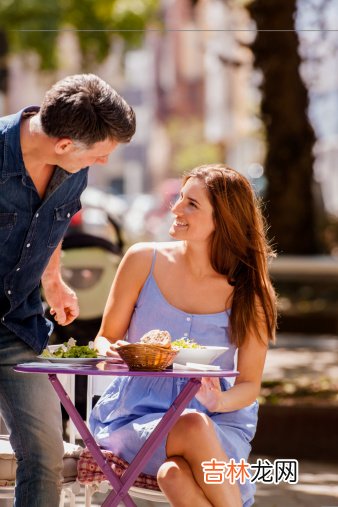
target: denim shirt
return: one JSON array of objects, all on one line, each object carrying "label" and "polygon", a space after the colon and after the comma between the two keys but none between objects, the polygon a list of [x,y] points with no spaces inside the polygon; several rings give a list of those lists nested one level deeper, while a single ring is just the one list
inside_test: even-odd
[{"label": "denim shirt", "polygon": [[39,354],[45,346],[52,329],[52,323],[44,317],[39,287],[41,278],[52,254],[62,239],[72,217],[81,207],[80,196],[87,184],[88,167],[83,169],[77,173],[71,174],[57,167],[47,189],[45,196],[41,199],[24,165],[20,141],[20,122],[23,115],[38,111],[37,107],[29,107],[9,116],[0,118],[0,311],[1,323],[25,342]]}]

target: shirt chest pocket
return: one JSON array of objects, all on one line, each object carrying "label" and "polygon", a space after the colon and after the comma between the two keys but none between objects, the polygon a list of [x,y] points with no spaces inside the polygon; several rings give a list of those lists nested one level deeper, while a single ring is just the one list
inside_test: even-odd
[{"label": "shirt chest pocket", "polygon": [[17,214],[15,213],[1,213],[0,211],[0,245],[4,245],[9,238],[11,233],[12,232],[17,220]]},{"label": "shirt chest pocket", "polygon": [[48,241],[48,247],[53,248],[57,247],[66,231],[72,217],[76,213],[81,209],[81,203],[79,198],[75,200],[54,209],[54,213],[53,222],[51,230]]}]

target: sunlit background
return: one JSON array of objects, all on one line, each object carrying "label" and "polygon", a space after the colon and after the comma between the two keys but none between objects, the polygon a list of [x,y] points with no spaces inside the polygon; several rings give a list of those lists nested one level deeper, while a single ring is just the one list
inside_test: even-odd
[{"label": "sunlit background", "polygon": [[[89,186],[83,195],[83,209],[73,220],[64,243],[63,276],[78,292],[81,312],[76,325],[63,330],[56,327],[58,342],[74,335],[85,342],[95,336],[114,272],[127,246],[137,241],[169,241],[168,231],[172,218],[169,207],[179,192],[181,174],[195,166],[207,163],[226,163],[247,176],[260,199],[269,225],[269,237],[278,255],[271,265],[271,274],[279,295],[280,318],[279,339],[286,345],[284,361],[278,372],[280,383],[266,384],[263,390],[266,401],[277,404],[291,403],[292,394],[307,391],[301,403],[315,402],[318,392],[328,405],[337,404],[338,373],[334,358],[337,353],[338,311],[338,0],[80,0],[0,0],[0,115],[7,115],[31,104],[39,104],[46,90],[57,80],[69,74],[94,72],[111,84],[136,109],[137,132],[131,143],[115,151],[106,166],[91,167]],[[287,350],[299,347],[300,353],[295,362],[290,361]],[[284,377],[296,379],[284,389]],[[323,452],[327,458],[333,445],[328,445]],[[325,355],[324,348],[333,360],[329,363]]]},{"label": "sunlit background", "polygon": [[[281,291],[281,312],[298,314],[295,325],[298,331],[307,330],[298,317],[324,313],[329,318],[320,320],[323,332],[338,332],[335,307],[338,301],[338,270],[335,259],[338,251],[338,72],[337,34],[338,12],[336,0],[241,1],[237,0],[83,0],[80,8],[77,0],[16,0],[1,0],[0,8],[0,114],[9,114],[29,104],[39,104],[46,89],[58,79],[73,73],[94,72],[115,87],[135,109],[137,116],[137,132],[131,144],[118,148],[105,167],[92,167],[89,186],[83,197],[84,209],[77,222],[94,233],[105,237],[109,234],[106,214],[110,215],[119,223],[125,245],[142,240],[167,240],[171,216],[169,209],[179,190],[181,173],[203,163],[224,162],[247,175],[261,199],[269,225],[269,236],[280,258],[276,261],[276,283]],[[309,278],[321,278],[304,284],[296,280],[299,269]],[[300,261],[291,256],[307,256]],[[318,332],[317,327],[311,324],[311,331]]]},{"label": "sunlit background", "polygon": [[[80,7],[76,0],[2,0],[0,4],[0,114],[9,114],[29,104],[39,104],[44,93],[52,83],[68,74],[93,71],[111,84],[134,107],[137,117],[137,133],[130,144],[121,147],[113,154],[105,167],[93,167],[90,172],[89,185],[83,196],[83,210],[72,222],[72,227],[117,243],[116,234],[109,225],[109,216],[117,225],[122,238],[120,251],[133,242],[143,240],[167,240],[171,220],[170,205],[176,198],[183,172],[203,163],[224,162],[245,174],[250,180],[260,198],[269,226],[270,239],[279,256],[270,268],[280,295],[281,331],[337,333],[338,273],[338,86],[338,39],[337,35],[338,13],[336,0],[249,0],[83,0]],[[84,270],[80,273],[90,285],[92,272]],[[101,290],[103,301],[107,292]]]}]

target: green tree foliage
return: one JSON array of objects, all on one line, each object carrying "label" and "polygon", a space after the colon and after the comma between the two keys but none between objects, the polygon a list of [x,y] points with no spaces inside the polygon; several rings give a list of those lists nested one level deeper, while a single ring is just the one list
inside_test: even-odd
[{"label": "green tree foliage", "polygon": [[121,36],[126,42],[127,46],[138,45],[142,39],[144,30],[149,22],[155,18],[158,8],[158,0],[81,0],[81,3],[77,0],[0,0],[0,31],[6,34],[11,51],[19,52],[33,50],[41,57],[41,69],[53,69],[57,67],[56,49],[59,30],[76,30],[83,59],[83,68],[89,67],[92,62],[101,62],[108,54],[113,36]]}]

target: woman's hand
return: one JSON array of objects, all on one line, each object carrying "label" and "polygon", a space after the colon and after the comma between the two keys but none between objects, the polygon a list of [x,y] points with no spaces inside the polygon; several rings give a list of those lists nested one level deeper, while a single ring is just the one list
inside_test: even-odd
[{"label": "woman's hand", "polygon": [[126,345],[128,345],[131,343],[125,340],[118,340],[112,344],[114,348]]},{"label": "woman's hand", "polygon": [[111,357],[121,358],[121,357],[116,350],[119,346],[128,345],[130,343],[124,340],[118,340],[115,342],[110,344],[109,348],[106,349],[106,356]]},{"label": "woman's hand", "polygon": [[221,388],[219,378],[209,377],[202,377],[201,382],[201,386],[199,390],[195,396],[197,400],[209,410],[209,412],[217,412],[220,405],[220,401],[223,394]]},{"label": "woman's hand", "polygon": [[[119,354],[115,351],[117,342],[112,342],[103,336],[97,336],[94,341],[94,346],[97,351],[99,355],[104,356],[118,358],[120,358]],[[121,341],[120,339],[119,342]]]}]

